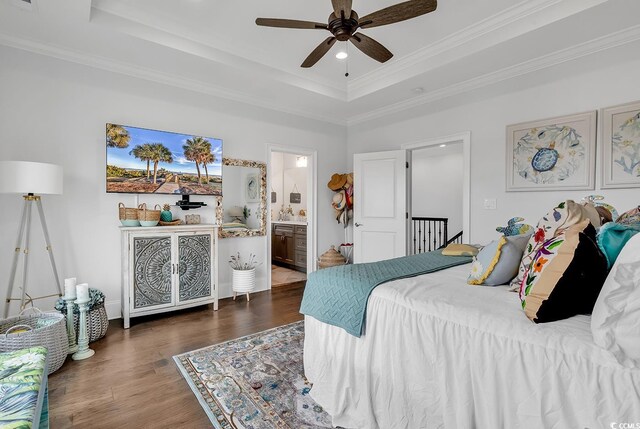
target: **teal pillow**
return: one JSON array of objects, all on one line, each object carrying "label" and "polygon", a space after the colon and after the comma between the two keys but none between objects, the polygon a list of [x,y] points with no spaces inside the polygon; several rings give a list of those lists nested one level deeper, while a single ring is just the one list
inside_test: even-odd
[{"label": "teal pillow", "polygon": [[627,242],[631,238],[640,231],[640,224],[631,224],[627,225],[614,222],[609,222],[602,226],[599,231],[597,237],[597,244],[606,257],[609,269],[613,266],[618,256]]},{"label": "teal pillow", "polygon": [[499,240],[493,241],[482,249],[474,259],[471,268],[471,273],[468,279],[468,283],[474,285],[487,285],[492,286],[508,284],[517,274],[520,263],[531,233],[511,236],[503,236]]}]

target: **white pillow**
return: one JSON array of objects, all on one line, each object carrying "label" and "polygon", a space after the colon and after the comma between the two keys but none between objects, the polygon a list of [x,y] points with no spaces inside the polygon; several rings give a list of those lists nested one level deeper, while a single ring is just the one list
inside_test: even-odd
[{"label": "white pillow", "polygon": [[640,368],[640,234],[637,234],[627,242],[615,263],[604,284],[597,300],[592,314],[591,327],[595,343],[612,353],[623,366],[630,368],[635,367]]}]

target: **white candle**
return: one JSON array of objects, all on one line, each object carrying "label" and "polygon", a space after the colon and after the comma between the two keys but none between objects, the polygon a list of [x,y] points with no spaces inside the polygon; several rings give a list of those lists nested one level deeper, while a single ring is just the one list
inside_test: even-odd
[{"label": "white candle", "polygon": [[76,278],[68,278],[64,280],[65,290],[65,298],[71,299],[75,299],[76,297],[76,282],[77,284]]},{"label": "white candle", "polygon": [[77,299],[79,302],[84,301],[88,301],[89,299],[89,287],[87,283],[82,283],[84,284],[79,284],[76,286],[77,294]]}]

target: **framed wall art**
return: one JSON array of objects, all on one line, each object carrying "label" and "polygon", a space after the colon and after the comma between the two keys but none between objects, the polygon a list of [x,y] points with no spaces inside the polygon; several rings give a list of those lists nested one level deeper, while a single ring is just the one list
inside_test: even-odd
[{"label": "framed wall art", "polygon": [[260,198],[260,183],[259,178],[257,174],[251,173],[246,176],[245,189],[245,198],[247,202],[258,202]]},{"label": "framed wall art", "polygon": [[605,108],[602,112],[603,131],[602,136],[602,188],[623,188],[640,187],[640,101],[632,103]]},{"label": "framed wall art", "polygon": [[568,190],[589,190],[595,188],[595,156],[597,111],[583,113],[511,125],[507,126],[506,192],[525,191]]}]

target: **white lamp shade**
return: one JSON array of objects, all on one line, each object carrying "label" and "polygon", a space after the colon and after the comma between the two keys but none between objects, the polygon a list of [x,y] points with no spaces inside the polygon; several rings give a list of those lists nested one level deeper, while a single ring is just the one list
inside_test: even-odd
[{"label": "white lamp shade", "polygon": [[61,166],[53,164],[45,163],[22,161],[0,161],[0,193],[37,194],[62,194],[63,190],[63,170]]},{"label": "white lamp shade", "polygon": [[243,217],[244,215],[243,208],[236,206],[234,206],[228,209],[227,210],[227,214],[231,217]]}]

